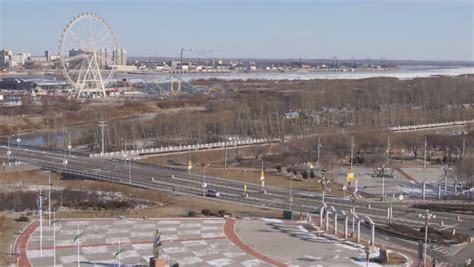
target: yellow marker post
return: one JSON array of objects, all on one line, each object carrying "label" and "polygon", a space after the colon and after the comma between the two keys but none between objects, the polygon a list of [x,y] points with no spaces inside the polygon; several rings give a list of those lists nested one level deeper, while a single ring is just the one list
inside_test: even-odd
[{"label": "yellow marker post", "polygon": [[187,166],[188,170],[188,173],[190,173],[192,168],[192,162],[190,159],[188,162],[188,168]]},{"label": "yellow marker post", "polygon": [[346,181],[349,183],[351,183],[355,181],[355,176],[353,172],[349,172],[348,174],[347,172]]}]

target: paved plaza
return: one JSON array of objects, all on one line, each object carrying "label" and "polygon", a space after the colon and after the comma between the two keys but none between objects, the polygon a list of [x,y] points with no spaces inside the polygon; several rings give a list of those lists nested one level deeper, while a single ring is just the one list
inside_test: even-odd
[{"label": "paved plaza", "polygon": [[[56,266],[78,266],[77,246],[74,240],[78,233],[83,233],[84,242],[80,245],[79,258],[81,266],[111,266],[120,263],[127,266],[138,265],[146,266],[152,254],[152,242],[156,228],[160,230],[164,257],[168,263],[179,263],[179,266],[347,266],[364,264],[364,256],[359,245],[351,243],[330,235],[309,232],[300,224],[296,222],[267,219],[243,219],[239,220],[216,218],[178,218],[176,219],[102,219],[78,220],[62,220],[56,230]],[[53,266],[53,230],[48,226],[48,220],[43,221],[42,246],[40,240],[41,231],[37,221],[26,227],[16,243],[15,249],[19,257],[19,266]],[[126,251],[117,256],[116,253],[121,250]]]},{"label": "paved plaza", "polygon": [[[81,266],[102,266],[118,263],[118,257],[114,258],[114,254],[121,249],[126,249],[121,255],[120,264],[146,264],[152,255],[152,243],[155,230],[160,229],[163,246],[164,258],[169,262],[176,262],[183,266],[221,266],[225,265],[240,266],[269,266],[242,251],[225,237],[223,228],[226,221],[222,219],[170,219],[148,220],[125,219],[123,220],[98,220],[82,221],[66,220],[61,222],[56,234],[57,258],[57,266],[77,266],[77,247],[73,240],[78,232],[84,233],[85,242],[81,244],[80,253]],[[53,235],[51,227],[43,227],[43,248],[40,252],[40,231],[38,226],[33,232],[28,243],[27,256],[33,266],[51,266],[53,262]]]}]

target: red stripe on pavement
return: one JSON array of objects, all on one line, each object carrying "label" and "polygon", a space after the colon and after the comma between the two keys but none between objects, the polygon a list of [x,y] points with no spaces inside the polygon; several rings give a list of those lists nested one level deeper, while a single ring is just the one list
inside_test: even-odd
[{"label": "red stripe on pavement", "polygon": [[242,241],[237,235],[235,231],[235,226],[236,220],[234,219],[227,219],[224,225],[224,232],[228,239],[232,242],[242,250],[248,254],[252,256],[269,264],[274,265],[280,267],[286,267],[287,265],[269,257],[259,252]]},{"label": "red stripe on pavement", "polygon": [[14,248],[15,246],[15,253],[18,258],[18,261],[17,266],[22,267],[31,267],[32,265],[27,256],[27,247],[29,239],[31,235],[39,225],[39,222],[36,221],[27,226],[22,232],[19,236],[15,243]]},{"label": "red stripe on pavement", "polygon": [[[226,239],[226,237],[224,236],[219,236],[217,237],[206,237],[186,238],[165,240],[163,240],[162,243],[172,243],[188,241],[212,240],[214,240]],[[113,246],[118,244],[116,243],[98,243],[100,244],[95,244],[81,245],[81,248],[88,247],[110,246]],[[140,240],[142,241],[128,242],[123,242],[122,245],[131,244],[152,244],[153,242],[154,241],[146,240]],[[64,245],[62,246],[56,246],[56,250],[57,249],[76,248],[76,245]],[[43,247],[43,249],[53,249],[55,248],[51,246],[49,247]],[[29,250],[33,250],[33,249],[37,250],[41,249],[38,247],[34,247]]]},{"label": "red stripe on pavement", "polygon": [[394,169],[399,172],[405,179],[415,182],[416,184],[420,184],[415,180],[417,179],[414,178],[410,175],[404,171],[400,168],[399,169],[398,167]]}]

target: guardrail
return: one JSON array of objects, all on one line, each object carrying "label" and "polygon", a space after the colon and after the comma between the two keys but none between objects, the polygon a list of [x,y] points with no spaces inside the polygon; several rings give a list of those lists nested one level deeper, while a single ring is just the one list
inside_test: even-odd
[{"label": "guardrail", "polygon": [[425,129],[443,127],[454,126],[470,124],[474,123],[474,119],[472,120],[455,121],[449,122],[432,123],[426,124],[411,125],[405,126],[399,126],[389,127],[390,130],[395,131],[405,131],[410,130]]},{"label": "guardrail", "polygon": [[274,138],[248,139],[238,140],[230,142],[219,142],[200,144],[201,143],[196,144],[171,146],[162,146],[158,148],[145,148],[133,150],[127,150],[111,152],[101,153],[95,153],[88,155],[91,157],[112,157],[116,156],[120,157],[131,156],[166,153],[191,151],[223,148],[228,147],[235,147],[251,145],[265,144],[272,143],[276,143],[289,140],[298,139],[311,138],[319,136],[319,134],[302,134],[298,135],[286,135],[281,138]]},{"label": "guardrail", "polygon": [[[28,145],[24,145],[20,144],[20,148],[21,148],[38,151],[45,151],[55,153],[64,153],[64,150],[50,148],[44,147],[34,146]],[[81,152],[73,151],[66,151],[66,153],[71,155],[83,157],[87,157],[90,155],[89,154]],[[17,148],[17,144],[15,142],[14,144],[10,143],[10,146],[13,150],[13,148]],[[5,146],[5,147],[9,145],[8,144],[7,142],[0,142],[0,145]]]}]

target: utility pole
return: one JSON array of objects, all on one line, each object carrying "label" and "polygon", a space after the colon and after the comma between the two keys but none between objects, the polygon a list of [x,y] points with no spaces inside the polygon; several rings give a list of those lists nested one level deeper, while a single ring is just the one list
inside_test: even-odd
[{"label": "utility pole", "polygon": [[106,125],[106,121],[99,121],[99,122],[98,126],[101,127],[101,153],[104,154],[105,152],[105,145],[104,141],[105,137],[105,128],[107,124]]},{"label": "utility pole", "polygon": [[425,135],[424,148],[424,169],[426,169],[427,152],[427,138]]}]

